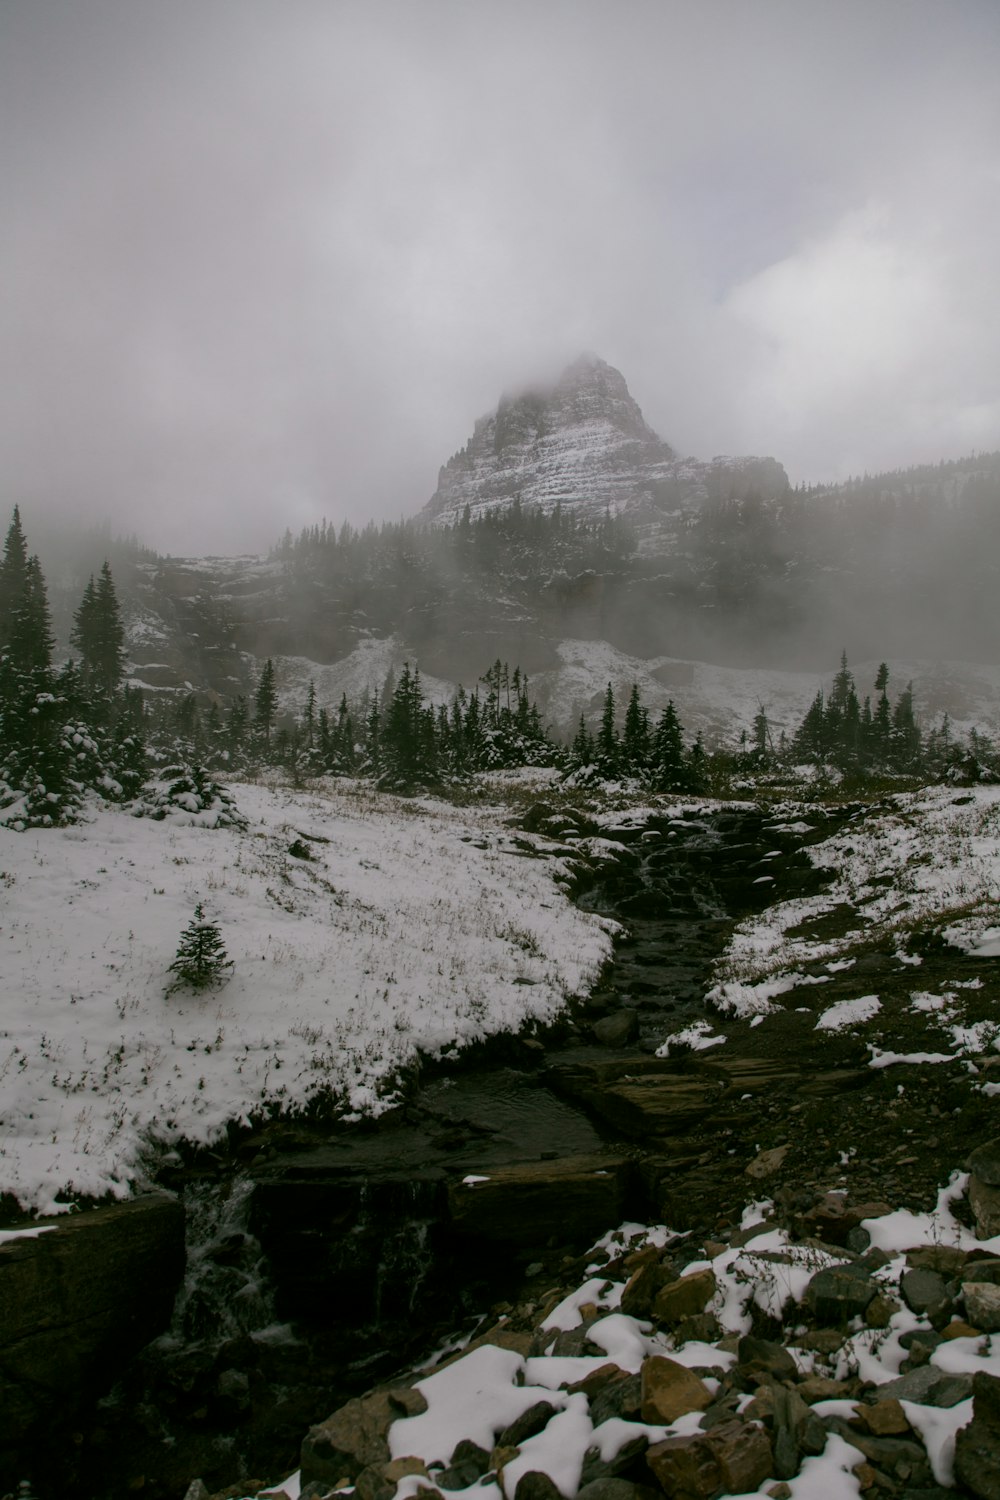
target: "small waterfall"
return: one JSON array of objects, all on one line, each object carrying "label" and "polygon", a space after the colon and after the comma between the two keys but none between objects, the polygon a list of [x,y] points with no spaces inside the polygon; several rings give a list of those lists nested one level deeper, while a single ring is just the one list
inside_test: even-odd
[{"label": "small waterfall", "polygon": [[248,1173],[242,1172],[227,1180],[212,1179],[188,1184],[184,1196],[187,1219],[187,1266],[184,1282],[176,1301],[170,1330],[163,1338],[164,1346],[219,1342],[244,1335],[261,1335],[275,1326],[274,1304],[264,1253],[249,1228],[249,1211],[253,1185]]}]

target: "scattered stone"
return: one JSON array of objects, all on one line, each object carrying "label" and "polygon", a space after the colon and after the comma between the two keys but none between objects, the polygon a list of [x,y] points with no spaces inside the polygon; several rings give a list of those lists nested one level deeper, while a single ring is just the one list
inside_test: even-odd
[{"label": "scattered stone", "polygon": [[951,1340],[960,1338],[981,1336],[983,1330],[961,1319],[954,1319],[941,1330],[941,1335],[944,1340]]},{"label": "scattered stone", "polygon": [[787,1143],[781,1146],[761,1151],[745,1168],[745,1173],[753,1179],[760,1180],[772,1175],[780,1169],[791,1148]]},{"label": "scattered stone", "polygon": [[970,1178],[968,1194],[971,1208],[975,1217],[978,1237],[982,1239],[989,1239],[1000,1233],[1000,1187],[988,1184],[974,1174]]},{"label": "scattered stone", "polygon": [[613,1362],[608,1362],[590,1373],[580,1380],[566,1386],[567,1394],[583,1393],[590,1402],[610,1383],[626,1378],[626,1372]]},{"label": "scattered stone", "polygon": [[663,1491],[669,1496],[683,1496],[687,1500],[706,1500],[724,1493],[742,1494],[752,1492],[773,1472],[770,1442],[761,1427],[736,1421],[715,1426],[710,1432],[666,1439],[650,1448],[646,1457],[647,1464]]},{"label": "scattered stone", "polygon": [[594,1038],[599,1045],[611,1048],[623,1047],[635,1040],[639,1032],[639,1019],[637,1011],[626,1008],[595,1022],[592,1028]]},{"label": "scattered stone", "polygon": [[988,1332],[1000,1331],[1000,1285],[977,1281],[962,1282],[962,1292],[965,1310],[970,1321],[981,1330]]},{"label": "scattered stone", "polygon": [[663,1356],[653,1355],[644,1360],[641,1371],[641,1416],[643,1421],[652,1424],[669,1424],[688,1412],[705,1410],[712,1402],[712,1395],[704,1384],[691,1370]]},{"label": "scattered stone", "polygon": [[852,1263],[829,1266],[816,1273],[806,1287],[805,1301],[819,1324],[827,1325],[846,1325],[852,1318],[864,1315],[870,1303],[880,1290],[879,1285],[871,1277],[867,1269]]},{"label": "scattered stone", "polygon": [[611,1418],[620,1418],[627,1421],[638,1420],[642,1404],[642,1380],[640,1374],[630,1374],[608,1383],[590,1403],[591,1420],[594,1427]]},{"label": "scattered stone", "polygon": [[685,1318],[702,1313],[716,1291],[716,1281],[714,1273],[709,1267],[688,1276],[683,1276],[663,1287],[655,1297],[652,1308],[653,1318],[661,1324],[669,1326]]},{"label": "scattered stone", "polygon": [[522,1475],[517,1484],[514,1494],[513,1500],[562,1500],[561,1492],[550,1477],[541,1471],[531,1470]]},{"label": "scattered stone", "polygon": [[821,1401],[846,1397],[850,1391],[850,1383],[819,1375],[811,1375],[802,1380],[796,1387],[797,1392],[808,1405]]},{"label": "scattered stone", "polygon": [[918,1268],[906,1271],[900,1281],[900,1291],[904,1301],[911,1311],[919,1315],[925,1315],[936,1327],[939,1321],[942,1325],[950,1319],[953,1307],[944,1278],[938,1271]]},{"label": "scattered stone", "polygon": [[704,1313],[680,1319],[673,1327],[673,1336],[678,1345],[690,1341],[716,1344],[723,1331],[718,1321],[712,1314]]},{"label": "scattered stone", "polygon": [[675,1279],[676,1271],[670,1263],[663,1264],[656,1260],[645,1262],[634,1271],[623,1291],[620,1306],[621,1311],[630,1316],[644,1318],[649,1316],[655,1299],[661,1290]]},{"label": "scattered stone", "polygon": [[545,1400],[535,1403],[524,1412],[501,1433],[498,1439],[498,1445],[502,1447],[519,1447],[523,1442],[541,1432],[560,1408]]},{"label": "scattered stone", "polygon": [[954,1279],[959,1276],[965,1265],[968,1258],[966,1252],[955,1247],[942,1245],[931,1245],[909,1250],[906,1255],[907,1266],[914,1269],[925,1269],[938,1272],[948,1279]]},{"label": "scattered stone", "polygon": [[648,1434],[640,1433],[622,1443],[622,1447],[609,1459],[603,1459],[599,1448],[589,1449],[581,1471],[581,1485],[587,1485],[600,1480],[608,1480],[617,1478],[633,1469],[649,1447]]},{"label": "scattered stone", "polygon": [[880,1290],[865,1309],[864,1320],[867,1327],[877,1329],[889,1327],[894,1314],[901,1310],[901,1304],[897,1299]]},{"label": "scattered stone", "polygon": [[782,1345],[747,1335],[740,1338],[737,1352],[739,1372],[747,1378],[767,1376],[780,1380],[795,1380],[799,1371],[794,1359]]},{"label": "scattered stone", "polygon": [[1000,1379],[979,1371],[973,1378],[973,1420],[957,1433],[955,1452],[955,1478],[981,1500],[1000,1500]]},{"label": "scattered stone", "polygon": [[[420,1475],[429,1479],[429,1473],[422,1460],[412,1457],[403,1457],[378,1466],[371,1466],[361,1471],[355,1481],[356,1500],[391,1500],[400,1481],[410,1475]],[[438,1475],[439,1482],[443,1476]]]},{"label": "scattered stone", "polygon": [[345,1477],[353,1480],[367,1467],[380,1467],[391,1460],[386,1437],[391,1423],[404,1416],[419,1415],[427,1410],[427,1403],[419,1391],[408,1387],[374,1392],[349,1402],[324,1421],[310,1428],[301,1445],[300,1460],[303,1484],[315,1479],[333,1483]]},{"label": "scattered stone", "polygon": [[577,1500],[656,1500],[656,1491],[649,1487],[619,1478],[599,1478],[584,1484],[577,1493]]},{"label": "scattered stone", "polygon": [[855,1408],[857,1419],[871,1434],[879,1436],[899,1435],[911,1430],[903,1409],[898,1399],[890,1398],[880,1400],[872,1404],[858,1404]]},{"label": "scattered stone", "polygon": [[933,1405],[944,1408],[953,1406],[973,1394],[973,1381],[971,1376],[959,1374],[949,1374],[932,1365],[924,1365],[878,1387],[880,1399],[908,1400],[921,1404]]},{"label": "scattered stone", "polygon": [[995,1138],[982,1144],[972,1151],[968,1159],[968,1169],[980,1182],[991,1187],[1000,1188],[1000,1138]]}]

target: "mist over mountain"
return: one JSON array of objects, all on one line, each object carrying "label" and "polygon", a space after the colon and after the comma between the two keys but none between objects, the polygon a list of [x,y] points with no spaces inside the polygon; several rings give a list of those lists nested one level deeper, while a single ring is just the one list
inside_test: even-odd
[{"label": "mist over mountain", "polygon": [[[998,661],[995,610],[1000,534],[1000,454],[979,455],[828,486],[791,486],[776,457],[683,458],[648,426],[620,371],[589,353],[572,362],[552,386],[504,396],[441,470],[436,494],[409,520],[361,529],[324,523],[286,534],[269,557],[176,559],[103,536],[38,538],[52,590],[55,626],[64,641],[81,584],[109,552],[123,596],[134,682],[156,695],[193,692],[224,700],[249,689],[265,657],[277,658],[283,700],[294,710],[313,679],[324,702],[376,692],[405,659],[415,662],[441,702],[499,658],[529,673],[555,729],[565,734],[578,714],[596,715],[605,681],[645,680],[652,699],[684,696],[690,719],[716,738],[732,730],[737,710],[719,709],[719,682],[704,668],[772,673],[766,692],[794,718],[817,674],[831,673],[843,648],[854,661],[905,660],[927,711],[973,715],[994,688],[947,689],[961,673],[941,662]],[[745,715],[754,693],[734,687],[720,691]],[[772,675],[799,674],[784,690]]]}]

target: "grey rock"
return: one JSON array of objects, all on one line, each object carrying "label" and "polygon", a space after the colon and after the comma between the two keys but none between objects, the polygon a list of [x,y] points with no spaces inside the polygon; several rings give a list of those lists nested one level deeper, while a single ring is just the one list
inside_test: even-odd
[{"label": "grey rock", "polygon": [[590,1403],[591,1420],[594,1428],[610,1418],[620,1418],[631,1421],[638,1420],[642,1399],[640,1374],[633,1374],[612,1382],[603,1388]]},{"label": "grey rock", "polygon": [[968,1159],[969,1170],[983,1183],[990,1186],[1000,1188],[1000,1137],[983,1143],[972,1152]]},{"label": "grey rock", "polygon": [[747,1335],[740,1338],[737,1353],[738,1365],[741,1374],[748,1376],[764,1374],[770,1374],[781,1380],[797,1378],[798,1368],[793,1358],[782,1345]]},{"label": "grey rock", "polygon": [[969,1201],[975,1217],[978,1235],[982,1239],[990,1239],[1000,1232],[1000,1188],[987,1183],[974,1174],[970,1177],[969,1192]]},{"label": "grey rock", "polygon": [[879,1400],[898,1399],[945,1408],[953,1406],[973,1394],[973,1378],[967,1375],[949,1374],[928,1363],[878,1387]]},{"label": "grey rock", "polygon": [[900,1280],[900,1292],[907,1306],[918,1315],[925,1314],[932,1322],[941,1317],[950,1317],[953,1306],[944,1277],[937,1272],[925,1269],[913,1269],[905,1272]]},{"label": "grey rock", "polygon": [[559,1409],[550,1402],[544,1400],[535,1403],[525,1411],[501,1433],[497,1440],[497,1445],[501,1447],[517,1447],[527,1440],[542,1431]]},{"label": "grey rock", "polygon": [[955,1453],[955,1477],[979,1500],[1000,1500],[1000,1379],[978,1372],[973,1381],[973,1417],[971,1422],[957,1433]]},{"label": "grey rock", "polygon": [[597,1482],[614,1480],[624,1473],[630,1470],[646,1451],[649,1445],[648,1437],[644,1434],[638,1434],[627,1440],[612,1458],[605,1460],[601,1458],[599,1450],[588,1450],[581,1472],[581,1485],[587,1487]]},{"label": "grey rock", "polygon": [[657,1492],[650,1487],[619,1478],[598,1478],[584,1484],[577,1494],[577,1500],[655,1500]]},{"label": "grey rock", "polygon": [[1000,1284],[1000,1259],[989,1257],[981,1258],[968,1258],[962,1268],[959,1277],[962,1282],[971,1281],[979,1283]]},{"label": "grey rock", "polygon": [[66,1216],[38,1237],[17,1239],[0,1246],[0,1449],[27,1441],[31,1433],[42,1433],[50,1427],[54,1410],[68,1423],[82,1403],[106,1390],[129,1359],[167,1327],[184,1268],[184,1208],[174,1197],[150,1194],[125,1203]]},{"label": "grey rock", "polygon": [[562,1500],[561,1492],[549,1476],[539,1471],[527,1471],[518,1481],[514,1494],[514,1500]]},{"label": "grey rock", "polygon": [[865,1268],[850,1264],[832,1266],[818,1272],[811,1279],[806,1290],[805,1299],[817,1322],[826,1325],[839,1325],[847,1323],[854,1317],[863,1315],[868,1305],[881,1289]]},{"label": "grey rock", "polygon": [[637,1037],[639,1030],[639,1022],[638,1013],[633,1009],[626,1008],[595,1022],[592,1029],[595,1040],[601,1045],[612,1048],[625,1047]]},{"label": "grey rock", "polygon": [[987,1332],[1000,1331],[1000,1286],[987,1282],[967,1281],[962,1284],[963,1298],[968,1319],[975,1327]]}]

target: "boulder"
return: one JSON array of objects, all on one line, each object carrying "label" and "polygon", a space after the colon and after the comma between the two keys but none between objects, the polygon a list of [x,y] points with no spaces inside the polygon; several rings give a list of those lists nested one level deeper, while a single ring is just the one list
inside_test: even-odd
[{"label": "boulder", "polygon": [[642,1265],[630,1277],[623,1291],[620,1306],[622,1312],[632,1317],[645,1318],[650,1314],[654,1300],[664,1286],[676,1279],[676,1273],[670,1262],[663,1263],[655,1259]]},{"label": "boulder", "polygon": [[498,1244],[534,1246],[555,1236],[560,1243],[586,1240],[603,1232],[609,1223],[617,1223],[623,1218],[632,1164],[626,1155],[576,1155],[559,1159],[491,1167],[480,1176],[486,1180],[450,1184],[448,1191],[448,1208],[452,1229],[459,1235]]},{"label": "boulder", "polygon": [[701,1379],[686,1367],[664,1356],[654,1355],[644,1360],[641,1371],[641,1414],[643,1422],[667,1425],[688,1412],[705,1410],[712,1402],[712,1395]]},{"label": "boulder", "polygon": [[953,1306],[944,1277],[937,1271],[921,1268],[905,1271],[900,1281],[900,1291],[905,1303],[914,1313],[926,1315],[935,1326],[946,1323],[950,1318]]},{"label": "boulder", "polygon": [[613,1048],[623,1047],[635,1040],[639,1032],[639,1018],[636,1010],[629,1008],[623,1008],[612,1014],[595,1022],[592,1028],[594,1039],[602,1046]]},{"label": "boulder", "polygon": [[716,1281],[714,1273],[709,1267],[668,1283],[658,1292],[652,1304],[652,1316],[658,1323],[671,1326],[686,1318],[701,1314],[716,1292]]},{"label": "boulder", "polygon": [[41,1426],[51,1424],[53,1411],[64,1418],[109,1389],[130,1358],[167,1327],[185,1266],[184,1207],[174,1197],[154,1194],[61,1219],[36,1237],[13,1239],[0,1246],[0,1456]]},{"label": "boulder", "polygon": [[968,1159],[968,1168],[975,1178],[985,1185],[1000,1189],[1000,1138],[995,1138],[982,1144],[972,1151]]},{"label": "boulder", "polygon": [[990,1239],[1000,1233],[1000,1188],[984,1181],[974,1173],[970,1178],[968,1194],[971,1208],[975,1217],[979,1239]]},{"label": "boulder", "polygon": [[762,1427],[734,1420],[714,1427],[709,1432],[667,1439],[649,1448],[646,1457],[647,1465],[665,1494],[691,1500],[710,1500],[722,1494],[745,1494],[755,1492],[773,1471],[771,1445]]},{"label": "boulder", "polygon": [[955,1452],[955,1478],[980,1500],[1000,1500],[1000,1378],[979,1372],[973,1378],[973,1417],[971,1422],[957,1432]]},{"label": "boulder", "polygon": [[863,1316],[868,1306],[880,1290],[879,1284],[872,1279],[867,1269],[852,1263],[831,1266],[814,1274],[806,1288],[805,1299],[817,1322],[826,1325],[844,1325],[856,1316]]},{"label": "boulder", "polygon": [[300,1460],[303,1484],[319,1479],[333,1485],[344,1479],[354,1481],[363,1470],[371,1468],[378,1470],[391,1461],[387,1437],[391,1424],[402,1417],[418,1415],[427,1410],[427,1402],[418,1390],[406,1387],[374,1392],[348,1402],[324,1421],[310,1428],[301,1445]]},{"label": "boulder", "polygon": [[1000,1285],[976,1280],[962,1282],[962,1293],[968,1319],[976,1328],[986,1332],[1000,1331]]}]

